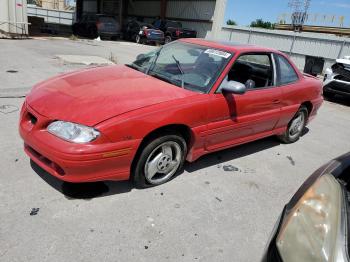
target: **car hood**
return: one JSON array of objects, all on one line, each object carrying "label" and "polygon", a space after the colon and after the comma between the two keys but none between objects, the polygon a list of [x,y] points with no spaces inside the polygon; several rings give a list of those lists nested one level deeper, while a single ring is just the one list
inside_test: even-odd
[{"label": "car hood", "polygon": [[93,126],[112,117],[141,108],[168,101],[195,95],[196,93],[183,89],[140,72],[125,66],[109,66],[83,70],[55,77],[38,84],[31,91],[26,100],[28,105],[40,114],[51,119],[67,121]]}]

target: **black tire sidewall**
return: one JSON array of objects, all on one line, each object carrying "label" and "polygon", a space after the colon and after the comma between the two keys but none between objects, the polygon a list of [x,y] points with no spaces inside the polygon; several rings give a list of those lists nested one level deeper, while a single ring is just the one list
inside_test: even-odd
[{"label": "black tire sidewall", "polygon": [[139,44],[141,44],[141,37],[138,35],[136,35],[135,38],[135,42]]},{"label": "black tire sidewall", "polygon": [[170,36],[166,36],[165,39],[165,44],[170,43],[172,40]]},{"label": "black tire sidewall", "polygon": [[[141,153],[136,160],[137,161],[134,168],[132,172],[132,177],[134,184],[136,188],[145,188],[155,186],[166,183],[176,177],[182,170],[185,160],[187,153],[187,145],[183,137],[177,134],[170,134],[164,135],[159,137],[152,140],[143,148]],[[168,141],[172,141],[177,143],[180,145],[182,153],[182,157],[178,168],[174,175],[167,180],[159,184],[151,184],[146,180],[144,172],[144,167],[148,157],[155,148],[161,144]]]},{"label": "black tire sidewall", "polygon": [[[299,140],[300,136],[301,136],[304,129],[306,125],[308,117],[308,111],[306,107],[305,106],[301,106],[295,115],[292,119],[288,124],[288,127],[286,131],[285,136],[284,138],[285,142],[289,143],[293,143]],[[302,131],[297,137],[293,138],[290,137],[289,131],[291,124],[296,117],[301,111],[302,113],[303,111],[305,120],[303,126]]]}]

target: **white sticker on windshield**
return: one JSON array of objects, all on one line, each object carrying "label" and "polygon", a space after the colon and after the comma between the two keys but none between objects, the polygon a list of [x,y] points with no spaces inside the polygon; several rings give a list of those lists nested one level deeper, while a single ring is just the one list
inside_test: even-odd
[{"label": "white sticker on windshield", "polygon": [[230,57],[231,55],[232,54],[223,51],[212,49],[207,49],[204,53],[218,56],[226,58],[226,59]]}]

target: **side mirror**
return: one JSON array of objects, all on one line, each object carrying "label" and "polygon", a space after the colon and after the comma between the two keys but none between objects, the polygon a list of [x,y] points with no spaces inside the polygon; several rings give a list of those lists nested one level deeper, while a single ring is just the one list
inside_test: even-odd
[{"label": "side mirror", "polygon": [[237,94],[244,94],[246,91],[246,86],[243,84],[239,82],[235,81],[228,81],[224,83],[221,89],[223,94],[230,94],[228,93]]},{"label": "side mirror", "polygon": [[138,56],[137,54],[136,60],[142,60],[146,58],[147,57],[143,54],[139,54]]}]

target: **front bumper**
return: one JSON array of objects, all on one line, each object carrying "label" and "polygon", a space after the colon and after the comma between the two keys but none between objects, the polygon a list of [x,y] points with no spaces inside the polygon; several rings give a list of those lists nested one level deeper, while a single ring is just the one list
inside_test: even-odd
[{"label": "front bumper", "polygon": [[98,31],[99,36],[106,37],[108,37],[113,38],[111,37],[121,38],[122,34],[121,32],[111,32],[105,31],[101,30],[103,31]]},{"label": "front bumper", "polygon": [[41,115],[28,106],[24,105],[21,112],[19,127],[19,132],[24,141],[24,149],[27,155],[39,166],[52,175],[61,180],[69,182],[87,182],[109,180],[128,180],[130,176],[130,167],[134,156],[140,142],[139,140],[132,140],[113,143],[102,137],[91,143],[85,144],[76,144],[65,141],[47,132],[46,129],[51,120]]},{"label": "front bumper", "polygon": [[324,81],[323,86],[323,90],[325,94],[327,93],[336,94],[344,96],[350,96],[350,83],[349,78],[345,75],[334,73],[332,69],[327,69],[326,72]]}]

